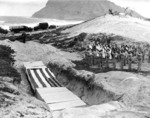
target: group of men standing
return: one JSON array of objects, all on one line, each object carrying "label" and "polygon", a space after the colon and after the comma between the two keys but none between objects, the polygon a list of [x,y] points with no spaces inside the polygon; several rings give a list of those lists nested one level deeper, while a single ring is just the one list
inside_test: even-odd
[{"label": "group of men standing", "polygon": [[[86,61],[90,66],[95,65],[99,65],[97,66],[103,69],[104,68],[109,68],[109,63],[111,63],[113,64],[113,68],[116,69],[116,64],[119,63],[120,65],[120,69],[123,70],[124,68],[124,66],[128,66],[128,69],[131,70],[132,70],[132,63],[136,63],[138,66],[137,65],[137,70],[138,72],[141,71],[142,62],[143,62],[147,59],[149,64],[150,62],[150,51],[147,46],[142,46],[135,44],[129,44],[131,45],[125,44],[118,44],[110,42],[102,43],[98,41],[92,41],[88,46],[86,50],[85,57]],[[147,55],[147,58],[146,57]]]}]

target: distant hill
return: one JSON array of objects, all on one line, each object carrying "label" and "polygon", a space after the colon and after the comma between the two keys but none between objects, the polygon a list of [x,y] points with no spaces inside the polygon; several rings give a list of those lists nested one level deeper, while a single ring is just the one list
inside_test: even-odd
[{"label": "distant hill", "polygon": [[17,24],[26,23],[34,23],[39,21],[39,19],[33,18],[22,17],[18,16],[19,17],[15,16],[0,16],[0,21],[4,21],[4,23],[12,23],[13,25],[13,23]]},{"label": "distant hill", "polygon": [[[125,8],[123,8],[117,5],[112,2],[105,0],[48,0],[48,1],[45,7],[42,9],[33,14],[33,17],[42,18],[49,18],[65,20],[88,20],[97,17],[101,16],[108,13],[109,9],[112,9],[112,11],[124,12],[125,10]],[[132,16],[137,17],[143,17],[134,11],[132,11]]]}]

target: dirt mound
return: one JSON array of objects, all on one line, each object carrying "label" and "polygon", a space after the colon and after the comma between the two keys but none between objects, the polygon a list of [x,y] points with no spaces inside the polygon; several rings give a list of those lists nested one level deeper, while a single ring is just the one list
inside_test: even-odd
[{"label": "dirt mound", "polygon": [[141,107],[146,106],[150,108],[150,95],[150,90],[149,92],[150,86],[150,81],[149,79],[144,77],[140,75],[124,72],[112,72],[114,71],[106,73],[101,74],[97,74],[94,83],[102,85],[104,89],[116,93],[114,94],[122,95],[122,97],[118,100],[129,106],[139,106]]}]

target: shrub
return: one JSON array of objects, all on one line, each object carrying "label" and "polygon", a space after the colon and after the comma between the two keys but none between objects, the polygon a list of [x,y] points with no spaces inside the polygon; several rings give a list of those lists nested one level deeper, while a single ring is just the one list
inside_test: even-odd
[{"label": "shrub", "polygon": [[14,61],[13,54],[16,52],[9,47],[4,45],[0,45],[0,76],[4,76],[15,77],[20,77],[20,75],[17,71],[17,70],[12,67],[12,63],[13,64],[15,60]]},{"label": "shrub", "polygon": [[8,31],[0,27],[0,33],[7,34],[8,32]]}]

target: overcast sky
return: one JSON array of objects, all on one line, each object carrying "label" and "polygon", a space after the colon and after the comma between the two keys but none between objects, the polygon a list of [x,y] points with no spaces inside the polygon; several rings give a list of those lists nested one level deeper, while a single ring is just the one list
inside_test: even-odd
[{"label": "overcast sky", "polygon": [[[28,16],[28,17],[32,16],[32,14],[44,7],[48,0],[0,0],[0,16]],[[150,19],[150,12],[149,14],[150,8],[150,0],[109,0],[112,1],[119,5],[124,7],[128,7],[136,11],[142,15],[146,17],[149,17]]]},{"label": "overcast sky", "polygon": [[150,19],[150,0],[109,0],[112,1],[121,6],[125,7],[129,7],[129,8],[134,10],[141,14],[142,15],[146,17],[149,17]]},{"label": "overcast sky", "polygon": [[0,16],[26,16],[28,17],[33,16],[31,15],[45,6],[48,0],[0,0]]}]

